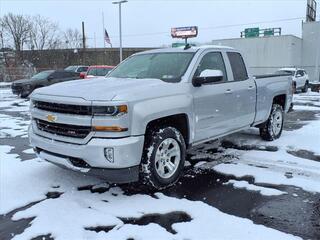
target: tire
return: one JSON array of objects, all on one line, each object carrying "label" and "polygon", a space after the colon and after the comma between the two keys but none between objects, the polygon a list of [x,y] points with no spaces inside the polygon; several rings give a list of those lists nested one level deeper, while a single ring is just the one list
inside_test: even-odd
[{"label": "tire", "polygon": [[259,128],[260,132],[260,135],[262,139],[268,141],[272,141],[279,138],[281,135],[283,129],[284,117],[284,112],[282,106],[278,104],[274,104],[273,103],[271,112],[268,119],[263,126]]},{"label": "tire", "polygon": [[176,129],[172,127],[166,127],[161,129],[150,130],[147,134],[142,158],[141,173],[141,178],[143,183],[148,186],[154,189],[160,190],[166,188],[175,184],[178,180],[182,172],[183,171],[186,153],[186,145],[183,137],[181,133]]},{"label": "tire", "polygon": [[309,86],[308,82],[305,82],[305,84],[303,88],[302,87],[302,92],[305,93],[308,91],[308,84]]},{"label": "tire", "polygon": [[27,98],[30,94],[30,92],[22,92],[20,96],[22,98]]},{"label": "tire", "polygon": [[296,94],[297,92],[296,82],[294,82],[293,85],[293,93]]}]

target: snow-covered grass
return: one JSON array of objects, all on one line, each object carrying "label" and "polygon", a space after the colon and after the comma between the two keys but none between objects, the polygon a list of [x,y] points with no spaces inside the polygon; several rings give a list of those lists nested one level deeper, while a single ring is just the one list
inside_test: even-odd
[{"label": "snow-covered grass", "polygon": [[0,88],[5,88],[10,87],[12,83],[10,82],[0,82]]}]

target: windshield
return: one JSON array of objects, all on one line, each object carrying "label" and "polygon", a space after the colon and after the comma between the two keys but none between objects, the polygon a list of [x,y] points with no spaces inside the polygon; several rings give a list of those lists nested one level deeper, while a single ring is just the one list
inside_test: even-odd
[{"label": "windshield", "polygon": [[180,81],[193,57],[194,53],[186,53],[183,52],[179,53],[159,53],[145,54],[133,56],[128,59],[122,63],[112,72],[107,77],[126,78],[131,78],[142,79],[151,78],[160,79],[167,82],[176,82]]},{"label": "windshield", "polygon": [[104,76],[112,70],[112,68],[90,68],[88,72],[87,71],[87,75],[100,76]]},{"label": "windshield", "polygon": [[66,68],[63,70],[70,71],[76,71],[77,67],[78,66],[70,66]]},{"label": "windshield", "polygon": [[37,74],[34,75],[31,79],[41,80],[42,79],[46,79],[50,74],[54,72],[55,71],[44,71],[42,72],[41,72]]},{"label": "windshield", "polygon": [[275,73],[277,74],[289,74],[293,76],[295,71],[285,70],[280,70]]}]

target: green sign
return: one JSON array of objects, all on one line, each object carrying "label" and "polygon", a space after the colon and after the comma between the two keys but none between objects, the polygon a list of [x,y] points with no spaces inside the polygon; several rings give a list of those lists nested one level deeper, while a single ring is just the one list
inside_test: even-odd
[{"label": "green sign", "polygon": [[260,29],[258,28],[249,28],[245,29],[245,38],[248,38],[259,37],[259,35]]},{"label": "green sign", "polygon": [[[185,43],[179,42],[175,42],[177,43],[172,43],[172,48],[183,47],[185,46]],[[189,43],[189,45],[194,46],[195,46],[197,45],[193,43]]]},{"label": "green sign", "polygon": [[265,29],[264,32],[264,36],[274,36],[274,29]]}]

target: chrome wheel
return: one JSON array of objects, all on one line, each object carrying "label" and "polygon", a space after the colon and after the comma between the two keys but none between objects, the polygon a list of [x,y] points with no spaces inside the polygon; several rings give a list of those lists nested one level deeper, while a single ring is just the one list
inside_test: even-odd
[{"label": "chrome wheel", "polygon": [[157,174],[162,178],[166,179],[172,177],[178,169],[181,158],[181,152],[179,143],[174,139],[172,138],[168,138],[161,142],[156,152],[155,159],[155,166]]},{"label": "chrome wheel", "polygon": [[282,113],[279,111],[275,111],[272,116],[271,123],[272,130],[274,135],[276,136],[281,132],[283,121]]}]

